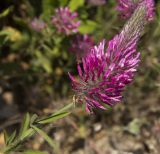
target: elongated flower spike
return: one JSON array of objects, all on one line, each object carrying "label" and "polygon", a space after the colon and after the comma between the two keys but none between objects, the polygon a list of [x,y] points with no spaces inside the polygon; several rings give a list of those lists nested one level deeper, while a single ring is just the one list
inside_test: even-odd
[{"label": "elongated flower spike", "polygon": [[57,9],[56,8],[55,14],[52,18],[52,22],[54,26],[55,26],[59,33],[63,33],[67,35],[70,35],[71,33],[75,33],[79,30],[77,29],[80,25],[80,21],[76,20],[76,18],[78,15],[78,13],[76,12],[71,12],[69,8],[67,7],[62,7]]},{"label": "elongated flower spike", "polygon": [[117,9],[120,13],[121,17],[126,19],[130,17],[131,17],[131,16],[137,7],[141,5],[145,5],[146,9],[146,14],[145,16],[147,21],[149,21],[153,20],[155,13],[155,4],[154,0],[117,0],[118,6],[117,4]]},{"label": "elongated flower spike", "polygon": [[77,67],[79,78],[78,79],[74,78],[69,72],[69,76],[72,82],[72,86],[75,93],[76,98],[77,102],[85,103],[86,112],[92,113],[96,107],[105,110],[109,106],[111,107],[122,100],[122,93],[127,84],[128,84],[132,81],[138,66],[140,55],[137,51],[137,44],[144,26],[145,20],[145,12],[146,10],[144,6],[139,6],[131,18],[124,27],[121,32],[117,35],[108,43],[108,47],[105,52],[105,41],[100,42],[98,46],[96,46],[90,50],[90,54],[83,58],[82,59],[82,65],[78,64]]}]

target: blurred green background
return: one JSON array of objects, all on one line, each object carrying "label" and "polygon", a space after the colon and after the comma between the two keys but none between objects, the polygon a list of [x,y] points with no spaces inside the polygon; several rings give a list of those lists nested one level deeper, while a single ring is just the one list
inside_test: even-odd
[{"label": "blurred green background", "polygon": [[[76,76],[76,56],[70,52],[71,42],[75,38],[77,34],[67,36],[63,34],[58,34],[54,26],[51,22],[51,18],[54,14],[56,8],[67,6],[73,11],[78,11],[78,20],[82,21],[77,33],[82,35],[87,34],[93,37],[96,44],[105,38],[108,41],[116,34],[120,31],[126,21],[120,18],[116,9],[116,0],[107,0],[105,5],[94,5],[85,0],[6,0],[0,2],[0,125],[0,130],[14,126],[17,128],[22,115],[27,112],[43,115],[52,111],[68,103],[72,96],[70,81],[68,77],[68,72],[73,72]],[[156,15],[155,20],[146,26],[138,48],[141,53],[141,62],[135,79],[132,85],[127,88],[124,94],[124,100],[111,111],[99,112],[93,116],[89,116],[77,107],[76,111],[72,116],[57,124],[57,127],[45,128],[52,137],[59,142],[62,153],[67,154],[90,154],[94,153],[101,154],[124,154],[128,152],[135,154],[149,153],[153,154],[160,151],[159,146],[160,142],[160,2],[156,0]],[[32,142],[26,144],[26,147],[33,149],[47,151],[51,151],[41,138],[35,137]],[[47,28],[38,32],[31,27],[31,22],[35,17],[41,19],[47,24]],[[0,145],[3,145],[3,141],[1,141],[2,132],[0,135]]]}]

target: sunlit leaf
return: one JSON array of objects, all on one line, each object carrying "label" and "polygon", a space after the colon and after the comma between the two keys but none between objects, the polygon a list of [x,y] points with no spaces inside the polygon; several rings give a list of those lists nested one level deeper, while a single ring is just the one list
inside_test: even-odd
[{"label": "sunlit leaf", "polygon": [[96,31],[95,30],[98,26],[96,22],[89,20],[86,21],[81,23],[80,27],[78,29],[80,33],[84,34],[89,33],[87,34],[94,32],[92,31]]},{"label": "sunlit leaf", "polygon": [[80,7],[84,5],[85,0],[71,0],[69,4],[69,7],[71,10],[72,11],[76,10]]},{"label": "sunlit leaf", "polygon": [[13,9],[13,7],[10,7],[4,10],[4,11],[0,13],[0,18],[6,17]]}]

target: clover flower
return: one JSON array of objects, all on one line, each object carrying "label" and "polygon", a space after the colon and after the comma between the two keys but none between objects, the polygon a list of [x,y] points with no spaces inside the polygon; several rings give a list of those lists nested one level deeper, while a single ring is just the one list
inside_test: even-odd
[{"label": "clover flower", "polygon": [[106,2],[106,0],[88,0],[89,4],[96,5],[94,6],[104,5]]},{"label": "clover flower", "polygon": [[77,35],[76,36],[71,42],[71,46],[70,51],[76,55],[78,61],[80,61],[81,58],[87,55],[88,55],[88,54],[90,50],[90,48],[94,46],[94,43],[93,38],[86,34],[84,35],[79,35],[81,34]]},{"label": "clover flower", "polygon": [[68,35],[72,33],[76,33],[78,31],[77,29],[80,25],[80,21],[76,20],[76,18],[78,15],[78,13],[76,12],[71,12],[69,8],[67,7],[61,8],[63,7],[56,9],[55,14],[52,18],[52,22],[53,24],[57,29],[59,33],[63,33],[67,35]]},{"label": "clover flower", "polygon": [[77,80],[73,75],[69,73],[69,76],[72,82],[72,87],[75,93],[76,101],[79,102],[84,103],[87,112],[92,112],[96,108],[105,109],[109,106],[111,107],[115,104],[121,101],[122,97],[122,92],[126,86],[128,84],[132,82],[134,76],[140,61],[140,54],[137,50],[137,44],[144,26],[145,11],[145,7],[139,7],[135,12],[131,18],[119,34],[115,36],[112,40],[109,41],[107,50],[105,47],[105,41],[100,42],[98,46],[90,49],[90,53],[85,57],[82,58],[82,65],[78,63],[77,67],[79,76]]},{"label": "clover flower", "polygon": [[37,18],[34,18],[31,22],[30,24],[32,29],[38,32],[39,32],[45,28],[46,27],[46,23],[44,21]]},{"label": "clover flower", "polygon": [[118,0],[118,4],[117,8],[119,12],[120,10],[120,14],[124,19],[125,17],[125,19],[130,17],[138,6],[141,5],[145,5],[146,7],[146,17],[147,21],[149,21],[153,20],[155,13],[155,4],[154,0]]}]

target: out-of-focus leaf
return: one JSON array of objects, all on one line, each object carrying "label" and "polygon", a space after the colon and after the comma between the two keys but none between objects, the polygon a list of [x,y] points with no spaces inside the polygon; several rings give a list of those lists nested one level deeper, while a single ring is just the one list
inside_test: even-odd
[{"label": "out-of-focus leaf", "polygon": [[65,6],[68,2],[68,0],[59,0],[60,2],[60,6]]},{"label": "out-of-focus leaf", "polygon": [[140,129],[143,123],[144,123],[144,119],[135,119],[133,120],[129,123],[127,127],[126,127],[123,129],[134,135],[138,135],[140,133]]},{"label": "out-of-focus leaf", "polygon": [[36,122],[40,124],[45,124],[53,122],[57,120],[65,117],[71,113],[69,112],[63,112],[58,114],[57,114],[49,116],[49,117],[42,119],[38,121]]},{"label": "out-of-focus leaf", "polygon": [[11,33],[5,30],[1,30],[3,31],[0,31],[0,36],[3,36],[3,38],[1,42],[1,44],[4,44],[9,41],[9,37],[11,34]]},{"label": "out-of-focus leaf", "polygon": [[43,17],[46,18],[50,18],[50,14],[51,16],[54,12],[53,11],[56,6],[57,8],[57,1],[55,0],[42,0]]},{"label": "out-of-focus leaf", "polygon": [[36,150],[29,150],[27,151],[26,151],[22,154],[49,154],[46,152],[44,152]]},{"label": "out-of-focus leaf", "polygon": [[71,10],[72,11],[76,10],[80,7],[84,5],[85,0],[71,0],[69,4],[69,7]]},{"label": "out-of-focus leaf", "polygon": [[27,130],[29,128],[30,122],[30,116],[28,112],[25,116],[20,130],[19,137],[23,136],[23,135]]},{"label": "out-of-focus leaf", "polygon": [[84,34],[88,33],[88,34],[93,32],[98,26],[96,22],[89,20],[86,21],[81,23],[80,27],[78,29],[80,33]]},{"label": "out-of-focus leaf", "polygon": [[27,21],[22,18],[15,16],[13,18],[16,24],[20,26],[22,28],[24,28],[22,29],[28,32],[29,30],[29,24],[30,23],[26,22]]},{"label": "out-of-focus leaf", "polygon": [[0,13],[0,18],[6,17],[13,9],[12,5],[11,7],[8,8],[4,10],[4,11]]},{"label": "out-of-focus leaf", "polygon": [[32,128],[44,138],[53,149],[56,149],[57,148],[56,143],[54,143],[52,139],[42,130],[35,126],[32,126]]},{"label": "out-of-focus leaf", "polygon": [[52,73],[52,69],[51,62],[49,58],[44,56],[42,53],[37,51],[36,53],[37,59],[37,61],[33,61],[35,65],[40,66],[48,73]]},{"label": "out-of-focus leaf", "polygon": [[85,10],[81,10],[80,14],[79,12],[79,17],[84,20],[88,20],[87,19],[89,15],[89,13]]},{"label": "out-of-focus leaf", "polygon": [[22,39],[22,35],[20,31],[12,27],[6,27],[0,32],[0,36],[4,36],[2,35],[6,36],[7,40],[11,40],[9,41],[14,42],[21,40]]}]

